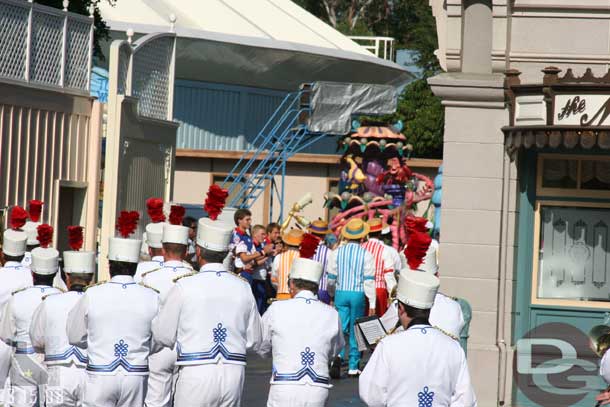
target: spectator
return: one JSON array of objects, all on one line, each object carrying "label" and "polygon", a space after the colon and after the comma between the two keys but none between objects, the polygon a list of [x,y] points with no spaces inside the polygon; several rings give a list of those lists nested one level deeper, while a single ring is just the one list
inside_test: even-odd
[{"label": "spectator", "polygon": [[[268,272],[268,265],[270,260],[270,256],[263,256],[253,261],[252,274],[249,276],[253,294],[255,298],[258,310],[261,315],[263,314],[267,307],[267,292],[266,283]],[[252,237],[254,249],[260,252],[263,248],[267,235],[265,227],[261,225],[255,225],[252,229]]]},{"label": "spectator", "polygon": [[192,266],[195,266],[197,262],[195,250],[195,240],[197,232],[197,220],[192,217],[188,216],[183,219],[182,225],[189,228],[188,238],[187,253],[185,260]]},{"label": "spectator", "polygon": [[247,209],[238,209],[234,215],[234,220],[236,227],[232,235],[231,251],[235,257],[234,262],[234,268],[233,272],[237,274],[246,273],[242,276],[250,281],[253,268],[256,263],[252,261],[263,258],[273,250],[272,245],[266,245],[259,250],[254,247],[254,243],[250,234],[250,229],[252,221],[251,212]]}]

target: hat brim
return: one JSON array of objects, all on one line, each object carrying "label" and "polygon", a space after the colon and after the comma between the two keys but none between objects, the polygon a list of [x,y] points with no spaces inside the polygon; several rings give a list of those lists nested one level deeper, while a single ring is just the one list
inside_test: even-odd
[{"label": "hat brim", "polygon": [[348,229],[344,226],[341,231],[341,234],[344,238],[352,240],[359,239],[369,234],[370,228],[368,224],[364,223],[363,226],[363,230],[359,233],[354,234],[350,233]]},{"label": "hat brim", "polygon": [[311,228],[308,228],[308,232],[315,235],[326,235],[331,233],[331,231],[330,229],[322,230],[315,230]]},{"label": "hat brim", "polygon": [[295,237],[291,236],[283,236],[281,240],[284,243],[287,245],[292,246],[299,246],[301,243],[302,239],[296,239]]}]

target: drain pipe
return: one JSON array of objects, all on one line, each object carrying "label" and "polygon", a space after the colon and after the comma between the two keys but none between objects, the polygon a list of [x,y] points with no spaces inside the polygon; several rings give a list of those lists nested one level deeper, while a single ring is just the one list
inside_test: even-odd
[{"label": "drain pipe", "polygon": [[498,291],[497,314],[497,328],[496,343],[499,353],[498,376],[498,406],[504,406],[506,398],[507,348],[507,344],[505,338],[505,312],[507,285],[508,251],[509,205],[510,183],[510,160],[507,153],[503,153],[503,159],[502,194],[502,201],[500,241],[499,278]]}]

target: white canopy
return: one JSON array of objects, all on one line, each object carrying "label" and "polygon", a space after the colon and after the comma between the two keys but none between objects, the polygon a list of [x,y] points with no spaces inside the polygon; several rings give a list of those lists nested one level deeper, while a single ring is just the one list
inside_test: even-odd
[{"label": "white canopy", "polygon": [[177,52],[176,74],[177,78],[294,90],[300,83],[319,80],[402,84],[410,78],[409,74],[397,64],[377,58],[365,49],[289,0],[119,0],[114,7],[105,2],[99,4],[103,17],[113,31],[125,31],[131,27],[136,33],[148,33],[170,30],[170,16],[176,16],[175,30],[179,37]]}]

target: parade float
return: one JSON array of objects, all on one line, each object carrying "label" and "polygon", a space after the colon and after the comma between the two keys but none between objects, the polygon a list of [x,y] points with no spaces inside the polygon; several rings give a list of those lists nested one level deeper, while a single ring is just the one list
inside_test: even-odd
[{"label": "parade float", "polygon": [[337,208],[340,212],[330,220],[330,227],[334,234],[339,234],[342,227],[352,218],[361,218],[365,220],[379,217],[391,229],[392,243],[395,248],[403,248],[407,242],[408,234],[406,218],[415,215],[418,203],[431,200],[435,190],[435,184],[429,177],[412,171],[408,164],[413,149],[402,132],[402,123],[387,125],[376,123],[366,123],[362,125],[355,120],[352,124],[352,132],[339,141],[341,174],[338,193],[326,193],[325,198],[325,206],[330,209]]}]

